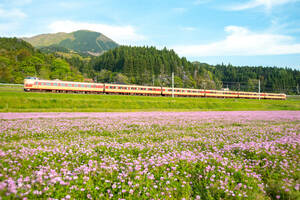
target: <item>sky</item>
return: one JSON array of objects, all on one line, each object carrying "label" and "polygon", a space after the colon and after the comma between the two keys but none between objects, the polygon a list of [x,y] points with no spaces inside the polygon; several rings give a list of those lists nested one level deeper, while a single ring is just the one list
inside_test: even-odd
[{"label": "sky", "polygon": [[269,66],[288,67],[300,70],[300,0],[125,0],[5,0],[0,0],[0,37],[27,37],[45,33],[68,32],[82,29],[100,32],[122,45],[141,46],[154,46],[160,49],[164,47],[175,50],[178,55],[186,57],[189,61],[198,61],[213,64],[229,64],[243,66]]}]

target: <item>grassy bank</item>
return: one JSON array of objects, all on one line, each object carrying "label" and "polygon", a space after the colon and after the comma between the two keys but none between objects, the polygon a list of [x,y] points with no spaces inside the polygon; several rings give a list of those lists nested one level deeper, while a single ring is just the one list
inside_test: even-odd
[{"label": "grassy bank", "polygon": [[24,93],[21,88],[0,87],[0,112],[70,112],[74,111],[79,112],[96,112],[119,111],[197,111],[201,110],[205,111],[210,110],[219,110],[223,111],[238,110],[300,110],[300,99],[296,98],[292,98],[285,101],[267,100],[229,99],[199,98],[183,98],[157,97],[130,96],[108,95],[94,95],[72,94],[33,93]]}]

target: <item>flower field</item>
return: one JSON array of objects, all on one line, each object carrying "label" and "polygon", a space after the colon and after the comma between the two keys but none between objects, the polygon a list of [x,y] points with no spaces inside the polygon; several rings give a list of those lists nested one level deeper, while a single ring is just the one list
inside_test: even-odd
[{"label": "flower field", "polygon": [[150,199],[300,199],[300,111],[235,111],[233,112],[161,112],[117,113],[0,113],[0,199]]}]

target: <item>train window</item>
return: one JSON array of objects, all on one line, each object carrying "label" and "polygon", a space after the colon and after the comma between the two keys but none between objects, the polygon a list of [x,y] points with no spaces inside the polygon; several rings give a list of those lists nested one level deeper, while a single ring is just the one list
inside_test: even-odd
[{"label": "train window", "polygon": [[51,83],[46,83],[47,86],[51,86]]},{"label": "train window", "polygon": [[57,83],[53,83],[54,86],[57,86]]},{"label": "train window", "polygon": [[68,84],[69,87],[72,87],[72,84]]},{"label": "train window", "polygon": [[78,87],[78,85],[76,84],[74,84],[74,87]]}]

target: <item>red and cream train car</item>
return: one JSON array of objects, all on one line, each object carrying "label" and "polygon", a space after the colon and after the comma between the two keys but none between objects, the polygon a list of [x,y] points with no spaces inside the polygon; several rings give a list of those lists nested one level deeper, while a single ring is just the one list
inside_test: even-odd
[{"label": "red and cream train car", "polygon": [[[155,96],[172,96],[172,88],[166,87],[145,86],[135,85],[110,84],[96,83],[91,83],[75,82],[55,80],[40,80],[33,77],[29,77],[24,80],[24,91],[45,91],[49,92],[70,93],[96,93],[115,94],[132,95]],[[184,88],[174,88],[174,96],[181,97],[200,97],[223,98],[234,98],[259,99],[263,99],[286,100],[286,94],[264,93],[249,92],[239,91],[233,91],[211,90],[196,89]]]},{"label": "red and cream train car", "polygon": [[149,86],[130,85],[112,84],[105,84],[105,88],[104,92],[108,94],[112,93],[115,94],[120,94],[137,95],[156,96],[160,96],[161,94],[161,87]]},{"label": "red and cream train car", "polygon": [[52,80],[40,80],[36,78],[31,77],[24,79],[24,90],[27,91],[44,91],[62,93],[103,93],[104,88],[104,84],[100,83],[93,83],[73,82],[68,81]]}]

